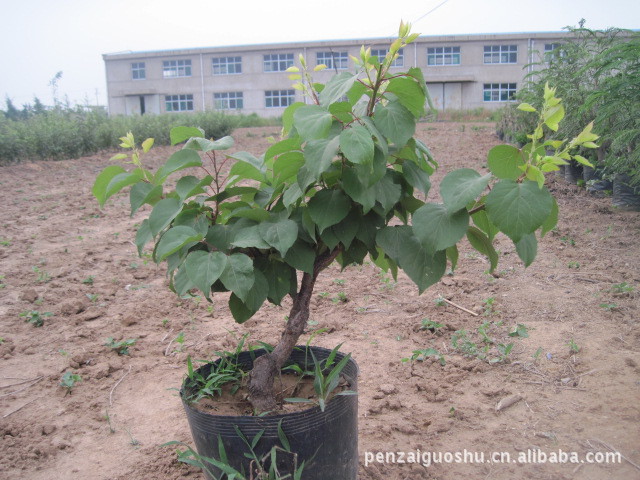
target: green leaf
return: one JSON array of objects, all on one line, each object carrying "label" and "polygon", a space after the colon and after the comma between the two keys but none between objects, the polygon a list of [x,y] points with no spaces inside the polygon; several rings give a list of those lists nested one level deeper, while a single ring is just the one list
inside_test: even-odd
[{"label": "green leaf", "polygon": [[308,141],[306,145],[304,151],[305,164],[315,180],[319,179],[322,174],[329,169],[331,163],[338,151],[340,137],[338,136],[330,140],[324,139]]},{"label": "green leaf", "polygon": [[389,257],[395,261],[398,262],[402,254],[402,252],[408,245],[413,234],[410,226],[386,226],[379,230],[376,236],[376,241],[378,244]]},{"label": "green leaf", "polygon": [[283,205],[287,208],[294,204],[301,198],[302,198],[303,194],[298,183],[294,183],[283,193]]},{"label": "green leaf", "polygon": [[314,264],[316,256],[314,249],[308,244],[298,239],[288,251],[284,258],[285,262],[295,269],[311,274],[313,274]]},{"label": "green leaf", "polygon": [[155,253],[156,262],[158,263],[185,246],[189,244],[193,245],[205,237],[192,228],[187,226],[176,226],[168,230],[163,234],[158,243]]},{"label": "green leaf", "polygon": [[333,232],[340,242],[344,245],[345,249],[349,248],[360,227],[361,217],[356,209],[352,209],[347,216],[340,222],[332,227],[331,228]]},{"label": "green leaf", "polygon": [[336,224],[345,218],[349,212],[351,205],[349,198],[340,190],[320,190],[309,202],[309,211],[311,218],[318,227],[320,234],[326,228]]},{"label": "green leaf", "polygon": [[486,209],[489,220],[516,243],[524,236],[533,232],[542,225],[552,212],[553,206],[553,198],[545,187],[540,189],[535,182],[527,181],[520,183],[509,180],[502,180],[495,185],[493,189],[486,197]]},{"label": "green leaf", "polygon": [[139,256],[141,256],[145,245],[152,240],[153,236],[149,227],[149,223],[148,219],[145,219],[138,228],[135,239],[135,242]]},{"label": "green leaf", "polygon": [[199,155],[195,150],[187,149],[182,149],[172,154],[164,165],[159,168],[154,177],[154,184],[162,184],[170,174],[183,169],[191,167],[201,166],[202,162]]},{"label": "green leaf", "polygon": [[273,174],[275,179],[279,182],[285,182],[293,178],[297,175],[299,170],[304,164],[304,157],[302,152],[298,151],[294,151],[281,154],[278,156],[273,165]]},{"label": "green leaf", "polygon": [[204,137],[204,132],[201,128],[191,127],[179,126],[171,129],[170,133],[170,137],[171,145],[175,145],[184,141],[192,137]]},{"label": "green leaf", "polygon": [[545,111],[544,116],[544,122],[547,126],[549,128],[554,131],[558,131],[559,126],[559,122],[564,118],[565,114],[564,108],[562,104],[559,104],[552,107]]},{"label": "green leaf", "polygon": [[159,201],[153,209],[149,217],[149,228],[154,237],[170,224],[171,221],[179,214],[184,204],[178,199],[171,197]]},{"label": "green leaf", "polygon": [[517,180],[523,173],[519,167],[525,164],[519,149],[513,146],[507,145],[499,145],[492,148],[488,154],[488,166],[492,174],[501,179]]},{"label": "green leaf", "polygon": [[231,245],[241,248],[254,248],[269,249],[270,245],[263,239],[260,233],[256,222],[243,218],[233,225],[233,238]]},{"label": "green leaf", "polygon": [[362,184],[360,178],[354,169],[345,169],[342,179],[344,191],[356,202],[362,205],[364,215],[367,213],[374,207],[376,200],[376,191],[373,187],[369,187]]},{"label": "green leaf", "polygon": [[446,256],[449,261],[450,261],[451,265],[451,270],[453,271],[456,269],[459,257],[459,252],[456,244],[455,246],[448,247],[445,252],[446,252]]},{"label": "green leaf", "polygon": [[489,240],[492,242],[499,230],[496,226],[491,223],[485,210],[480,210],[472,215],[473,223],[488,236]]},{"label": "green leaf", "polygon": [[559,209],[555,197],[552,197],[553,199],[552,209],[550,214],[545,221],[542,226],[541,231],[541,238],[542,238],[557,225],[558,219]]},{"label": "green leaf", "polygon": [[394,172],[390,170],[387,170],[386,174],[380,181],[373,185],[373,189],[375,193],[376,200],[381,206],[384,212],[385,213],[389,212],[400,199],[402,191],[399,184],[394,182]]},{"label": "green leaf", "polygon": [[285,153],[292,152],[296,152],[300,151],[301,147],[301,139],[297,137],[292,138],[287,138],[276,143],[269,147],[265,153],[265,162],[276,156],[281,155]]},{"label": "green leaf", "polygon": [[243,300],[235,292],[231,294],[229,301],[229,306],[235,321],[238,323],[242,323],[250,318],[259,310],[266,299],[268,294],[268,283],[264,276],[260,270],[254,270],[255,280],[253,285]]},{"label": "green leaf", "polygon": [[525,265],[527,267],[533,262],[536,256],[537,252],[537,240],[534,232],[523,236],[519,241],[515,243],[516,249],[518,255]]},{"label": "green leaf", "polygon": [[425,94],[419,83],[415,79],[408,77],[397,77],[390,80],[385,91],[393,93],[397,96],[401,104],[410,111],[415,118],[419,118],[425,114]]},{"label": "green leaf", "polygon": [[230,248],[230,244],[233,239],[234,233],[232,227],[225,225],[217,225],[217,224],[209,227],[206,237],[206,242],[210,244],[220,251],[226,252]]},{"label": "green leaf", "polygon": [[247,299],[250,291],[254,284],[255,280],[254,268],[253,263],[247,255],[239,253],[234,253],[228,257],[228,261],[224,271],[220,276],[220,280],[227,289],[231,291],[243,302]]},{"label": "green leaf", "polygon": [[499,257],[488,236],[484,234],[481,230],[470,225],[467,231],[467,237],[470,243],[476,250],[489,258],[490,262],[490,271],[493,271],[497,266]]},{"label": "green leaf", "polygon": [[368,164],[373,161],[374,149],[374,144],[368,129],[360,125],[355,125],[342,131],[339,142],[340,148],[347,159],[354,164]]},{"label": "green leaf", "polygon": [[389,140],[399,149],[403,147],[407,142],[415,133],[415,120],[411,112],[398,102],[391,101],[387,105],[377,104],[373,118],[374,124],[385,136]]},{"label": "green leaf", "polygon": [[285,109],[282,120],[283,124],[283,128],[282,135],[284,137],[290,134],[293,128],[294,124],[294,115],[296,110],[306,105],[301,102],[294,102]]},{"label": "green leaf", "polygon": [[413,230],[416,237],[425,248],[431,253],[445,249],[456,244],[466,234],[469,223],[469,216],[467,210],[463,209],[451,214],[444,205],[428,203],[417,210],[413,215]]},{"label": "green leaf", "polygon": [[143,172],[141,169],[137,169],[129,173],[125,172],[119,174],[112,178],[107,186],[106,191],[106,198],[109,198],[127,186],[138,183],[143,177]]},{"label": "green leaf", "polygon": [[423,170],[415,163],[407,159],[402,165],[402,168],[404,177],[409,184],[420,191],[426,196],[430,190],[431,184],[429,174]]},{"label": "green leaf", "polygon": [[179,179],[176,185],[176,192],[182,201],[183,201],[195,195],[206,193],[203,187],[210,185],[213,181],[213,178],[209,175],[208,175],[201,179],[194,176],[186,176]]},{"label": "green leaf", "polygon": [[301,138],[306,141],[322,139],[326,138],[332,124],[333,118],[330,112],[326,109],[319,105],[305,105],[294,112],[294,124]]},{"label": "green leaf", "polygon": [[264,174],[257,168],[253,165],[249,163],[242,161],[237,161],[231,168],[229,172],[229,178],[236,176],[239,178],[234,178],[229,184],[234,184],[239,181],[247,179],[255,180],[259,182],[263,182],[265,178]]},{"label": "green leaf", "polygon": [[146,203],[148,203],[152,205],[160,199],[162,194],[162,186],[155,186],[149,183],[143,182],[139,182],[131,187],[130,194],[131,215],[132,217],[140,207]]},{"label": "green leaf", "polygon": [[189,253],[185,261],[186,273],[193,284],[202,291],[206,298],[209,298],[212,284],[216,282],[224,270],[227,262],[227,256],[221,252],[208,252],[200,250]]},{"label": "green leaf", "polygon": [[259,224],[258,231],[264,240],[272,247],[279,251],[280,255],[284,257],[289,249],[295,242],[298,236],[298,226],[295,221],[288,219],[282,219],[272,216],[270,219]]},{"label": "green leaf", "polygon": [[97,177],[92,188],[92,192],[98,201],[101,207],[103,206],[108,198],[107,193],[107,188],[112,179],[118,175],[127,172],[122,166],[113,165],[105,168]]},{"label": "green leaf", "polygon": [[455,212],[464,208],[470,202],[476,199],[484,190],[487,186],[491,176],[490,174],[482,176],[475,170],[467,168],[451,171],[445,176],[440,185],[440,193],[443,199],[444,204],[449,212]]},{"label": "green leaf", "polygon": [[186,272],[186,268],[183,264],[171,278],[170,287],[178,296],[182,296],[186,295],[188,291],[195,287],[189,278]]},{"label": "green leaf", "polygon": [[320,102],[322,106],[327,106],[339,100],[349,92],[357,79],[357,76],[348,72],[342,72],[333,76],[327,83],[322,91],[319,95]]},{"label": "green leaf", "polygon": [[260,270],[264,275],[268,285],[268,293],[267,298],[274,304],[279,305],[284,297],[291,292],[296,290],[297,279],[295,269],[283,262],[274,260],[270,261],[266,260],[260,264]]},{"label": "green leaf", "polygon": [[189,139],[183,148],[187,149],[191,149],[204,152],[208,152],[214,150],[226,150],[234,146],[234,142],[233,138],[229,136],[226,136],[214,141],[203,138],[193,138]]},{"label": "green leaf", "polygon": [[266,171],[266,167],[262,159],[257,158],[249,152],[241,151],[239,152],[235,152],[232,154],[227,154],[228,157],[239,161],[244,162],[254,167],[260,172],[264,174]]}]

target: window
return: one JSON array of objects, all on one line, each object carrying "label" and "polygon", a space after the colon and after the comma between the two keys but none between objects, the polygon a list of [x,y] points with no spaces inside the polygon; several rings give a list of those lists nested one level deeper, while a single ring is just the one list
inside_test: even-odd
[{"label": "window", "polygon": [[242,73],[242,61],[240,56],[233,57],[221,57],[212,59],[213,75],[238,74]]},{"label": "window", "polygon": [[515,83],[491,83],[489,84],[484,84],[484,89],[483,93],[485,102],[501,102],[514,100],[517,84]]},{"label": "window", "polygon": [[549,43],[544,45],[544,58],[545,62],[549,62],[550,61],[557,56],[558,52],[554,51],[559,48],[561,44],[557,43]]},{"label": "window", "polygon": [[323,64],[327,66],[328,69],[348,69],[348,52],[332,52],[317,52],[316,56],[317,60],[317,65]]},{"label": "window", "polygon": [[[371,49],[371,56],[377,56],[380,63],[384,59],[388,52],[388,49]],[[404,62],[403,49],[399,49],[397,57],[391,65],[393,67],[404,67]]]},{"label": "window", "polygon": [[435,47],[427,48],[427,65],[430,66],[453,65],[460,65],[461,61],[460,48],[459,46],[452,46],[448,47]]},{"label": "window", "polygon": [[484,64],[512,64],[517,63],[517,45],[494,45],[490,46],[484,46]]},{"label": "window", "polygon": [[179,95],[165,95],[165,109],[167,112],[194,111],[193,94],[183,94]]},{"label": "window", "polygon": [[183,77],[187,77],[191,76],[191,60],[171,60],[167,61],[163,61],[163,77],[166,78]]},{"label": "window", "polygon": [[214,93],[214,108],[221,110],[226,110],[243,109],[243,92],[224,92],[222,93]]},{"label": "window", "polygon": [[286,71],[289,67],[293,66],[293,56],[292,52],[287,54],[268,54],[263,56],[264,72],[281,72]]},{"label": "window", "polygon": [[295,90],[291,89],[289,90],[281,90],[265,91],[265,106],[268,108],[286,107],[290,105],[295,102]]},{"label": "window", "polygon": [[145,63],[143,62],[133,62],[135,63],[131,63],[131,67],[132,79],[137,80],[137,79],[141,79],[142,80],[146,78],[145,67]]}]

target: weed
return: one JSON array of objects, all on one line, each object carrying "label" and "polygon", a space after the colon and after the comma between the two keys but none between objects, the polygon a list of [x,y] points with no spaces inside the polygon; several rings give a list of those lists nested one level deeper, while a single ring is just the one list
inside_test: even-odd
[{"label": "weed", "polygon": [[496,314],[499,314],[500,312],[495,310],[494,308],[495,302],[496,302],[495,297],[489,297],[483,301],[483,315],[486,316],[492,316]]},{"label": "weed", "polygon": [[575,261],[571,261],[566,265],[571,269],[579,269],[581,265],[580,264],[579,262]]},{"label": "weed", "polygon": [[512,337],[516,337],[527,338],[529,337],[528,332],[528,330],[526,326],[522,324],[517,324],[511,332],[509,332],[509,336]]},{"label": "weed", "polygon": [[6,239],[2,237],[0,237],[0,245],[3,246],[8,247],[6,246],[11,246],[12,243],[11,242],[9,239]]},{"label": "weed", "polygon": [[125,430],[128,434],[130,438],[130,445],[134,446],[135,447],[139,447],[141,444],[141,442],[133,437],[133,436],[128,428],[125,428]]},{"label": "weed", "polygon": [[381,271],[378,275],[381,283],[382,283],[382,285],[381,289],[386,290],[392,290],[396,288],[397,284],[397,282],[393,280],[393,278]]},{"label": "weed", "polygon": [[138,339],[129,339],[116,342],[113,337],[108,337],[106,341],[103,345],[108,347],[117,352],[118,355],[129,355],[129,347],[134,346]]},{"label": "weed", "polygon": [[41,313],[36,310],[32,311],[25,311],[19,314],[20,317],[24,317],[26,322],[30,323],[36,327],[41,327],[44,323],[44,318],[50,317],[54,314],[50,312],[45,312]]},{"label": "weed", "polygon": [[348,300],[348,298],[345,292],[338,292],[337,296],[333,298],[332,297],[332,302],[336,304],[339,303],[346,303]]},{"label": "weed", "polygon": [[[312,350],[308,350],[311,354],[314,367],[312,371],[305,371],[298,365],[292,365],[286,368],[293,371],[302,377],[306,376],[310,376],[314,378],[314,389],[317,396],[317,402],[323,412],[325,409],[326,403],[341,383],[341,374],[350,359],[351,354],[346,354],[337,364],[335,361],[338,351],[342,344],[340,344],[333,349],[326,359],[318,361],[315,356]],[[315,403],[315,401],[307,398],[285,398],[285,401],[297,403]],[[355,395],[358,393],[351,390],[344,390],[334,395]]]},{"label": "weed", "polygon": [[615,303],[603,303],[599,304],[600,307],[608,311],[612,311],[618,308],[618,305]]},{"label": "weed", "polygon": [[6,343],[4,342],[6,341],[4,337],[0,337],[0,344]]},{"label": "weed", "polygon": [[421,322],[420,330],[428,330],[432,332],[432,333],[436,333],[437,330],[444,327],[444,325],[426,318],[424,318]]},{"label": "weed", "polygon": [[575,240],[571,237],[567,235],[560,237],[560,240],[564,245],[575,246],[576,244]]},{"label": "weed", "polygon": [[623,283],[615,284],[612,286],[611,290],[614,294],[621,295],[626,295],[631,293],[634,292],[635,288],[634,286],[629,284],[626,282],[621,282]]},{"label": "weed", "polygon": [[105,415],[104,417],[108,424],[110,433],[115,433],[116,430],[115,429],[112,424],[110,415],[109,414],[108,410],[105,410]]},{"label": "weed", "polygon": [[95,276],[91,275],[86,278],[82,280],[82,284],[91,285],[95,284],[94,283]]},{"label": "weed", "polygon": [[570,339],[570,340],[567,345],[569,347],[570,351],[572,354],[576,354],[580,351],[580,347],[575,343],[574,339]]},{"label": "weed", "polygon": [[325,298],[329,296],[331,294],[328,292],[319,292],[318,296],[322,298]]},{"label": "weed", "polygon": [[162,326],[165,327],[168,325],[169,321],[169,319],[168,318],[164,318],[161,323],[162,323]]},{"label": "weed", "polygon": [[339,285],[341,286],[345,284],[345,280],[343,279],[334,279],[333,282],[334,284]]},{"label": "weed", "polygon": [[401,359],[402,362],[415,361],[423,362],[430,357],[436,357],[443,367],[446,363],[444,356],[437,350],[433,348],[426,348],[428,349],[414,350],[411,357]]},{"label": "weed", "polygon": [[443,296],[438,296],[434,301],[437,307],[445,306],[446,304],[446,302]]},{"label": "weed", "polygon": [[0,289],[2,289],[6,287],[6,284],[2,281],[4,281],[5,277],[4,275],[0,275]]},{"label": "weed", "polygon": [[65,396],[71,394],[72,390],[76,385],[83,380],[79,374],[75,374],[70,371],[66,371],[62,376],[60,382],[60,386],[67,389]]},{"label": "weed", "polygon": [[537,361],[542,353],[543,352],[543,348],[542,347],[538,347],[538,348],[534,354],[532,356],[535,362],[536,361]]},{"label": "weed", "polygon": [[44,283],[48,282],[52,279],[51,278],[50,274],[46,271],[45,270],[41,270],[38,266],[33,266],[32,269],[35,274],[36,272],[37,278],[37,282],[40,283]]},{"label": "weed", "polygon": [[93,303],[97,302],[97,301],[99,297],[97,294],[86,294],[86,297]]}]

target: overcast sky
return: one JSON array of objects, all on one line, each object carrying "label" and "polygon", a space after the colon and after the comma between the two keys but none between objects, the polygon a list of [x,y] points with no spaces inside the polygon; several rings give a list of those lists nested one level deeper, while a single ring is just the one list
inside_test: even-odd
[{"label": "overcast sky", "polygon": [[48,84],[59,70],[64,73],[58,83],[60,99],[67,95],[72,103],[106,104],[106,86],[102,54],[129,50],[133,51],[330,39],[352,39],[393,36],[401,19],[414,23],[413,31],[428,35],[478,33],[560,31],[566,26],[576,26],[581,18],[586,19],[586,28],[597,29],[612,27],[640,29],[640,0],[360,0],[173,0],[24,0],[3,2],[0,32],[0,50],[3,66],[0,76],[0,108],[4,108],[4,97],[9,96],[17,106],[32,102],[35,95],[46,104],[52,103],[52,89]]}]

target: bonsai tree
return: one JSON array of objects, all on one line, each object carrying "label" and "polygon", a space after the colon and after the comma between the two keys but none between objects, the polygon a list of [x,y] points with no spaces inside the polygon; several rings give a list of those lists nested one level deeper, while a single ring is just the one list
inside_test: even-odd
[{"label": "bonsai tree", "polygon": [[[397,39],[390,46],[384,59],[371,55],[371,49],[361,48],[359,58],[352,57],[357,71],[337,73],[325,85],[314,83],[303,56],[299,66],[290,69],[295,88],[303,92],[308,103],[294,103],[284,111],[282,137],[259,156],[246,152],[226,153],[233,145],[232,138],[206,139],[199,129],[180,127],[171,130],[172,145],[186,142],[154,173],[144,167],[141,160],[154,141],[147,138],[139,150],[131,133],[122,138],[122,146],[132,153],[115,155],[115,159],[130,158],[132,169],[109,165],[97,178],[92,191],[102,207],[108,198],[130,185],[131,214],[147,203],[153,208],[140,226],[135,240],[139,253],[151,241],[155,262],[166,261],[171,289],[181,296],[198,289],[209,300],[213,292],[229,292],[229,309],[239,324],[252,317],[266,301],[279,305],[287,295],[293,300],[284,331],[272,352],[257,358],[249,377],[250,401],[258,412],[277,410],[273,382],[307,325],[313,289],[320,272],[336,261],[343,268],[371,258],[379,267],[395,275],[401,268],[422,292],[441,278],[449,262],[454,269],[458,258],[457,244],[466,236],[473,247],[489,258],[493,270],[499,259],[491,241],[501,231],[514,242],[519,255],[527,266],[536,256],[537,230],[542,236],[556,225],[558,206],[546,187],[544,174],[571,159],[570,148],[596,140],[589,127],[572,142],[544,142],[544,130],[556,130],[565,112],[553,89],[546,88],[538,125],[522,149],[506,145],[492,149],[488,158],[489,173],[483,175],[469,168],[450,172],[439,185],[443,203],[425,202],[431,186],[430,177],[437,165],[425,143],[414,137],[417,121],[426,114],[428,91],[420,68],[397,73],[392,67],[399,51],[417,38],[403,22]],[[197,169],[203,176],[184,175],[169,183],[169,177],[187,168]]]}]

